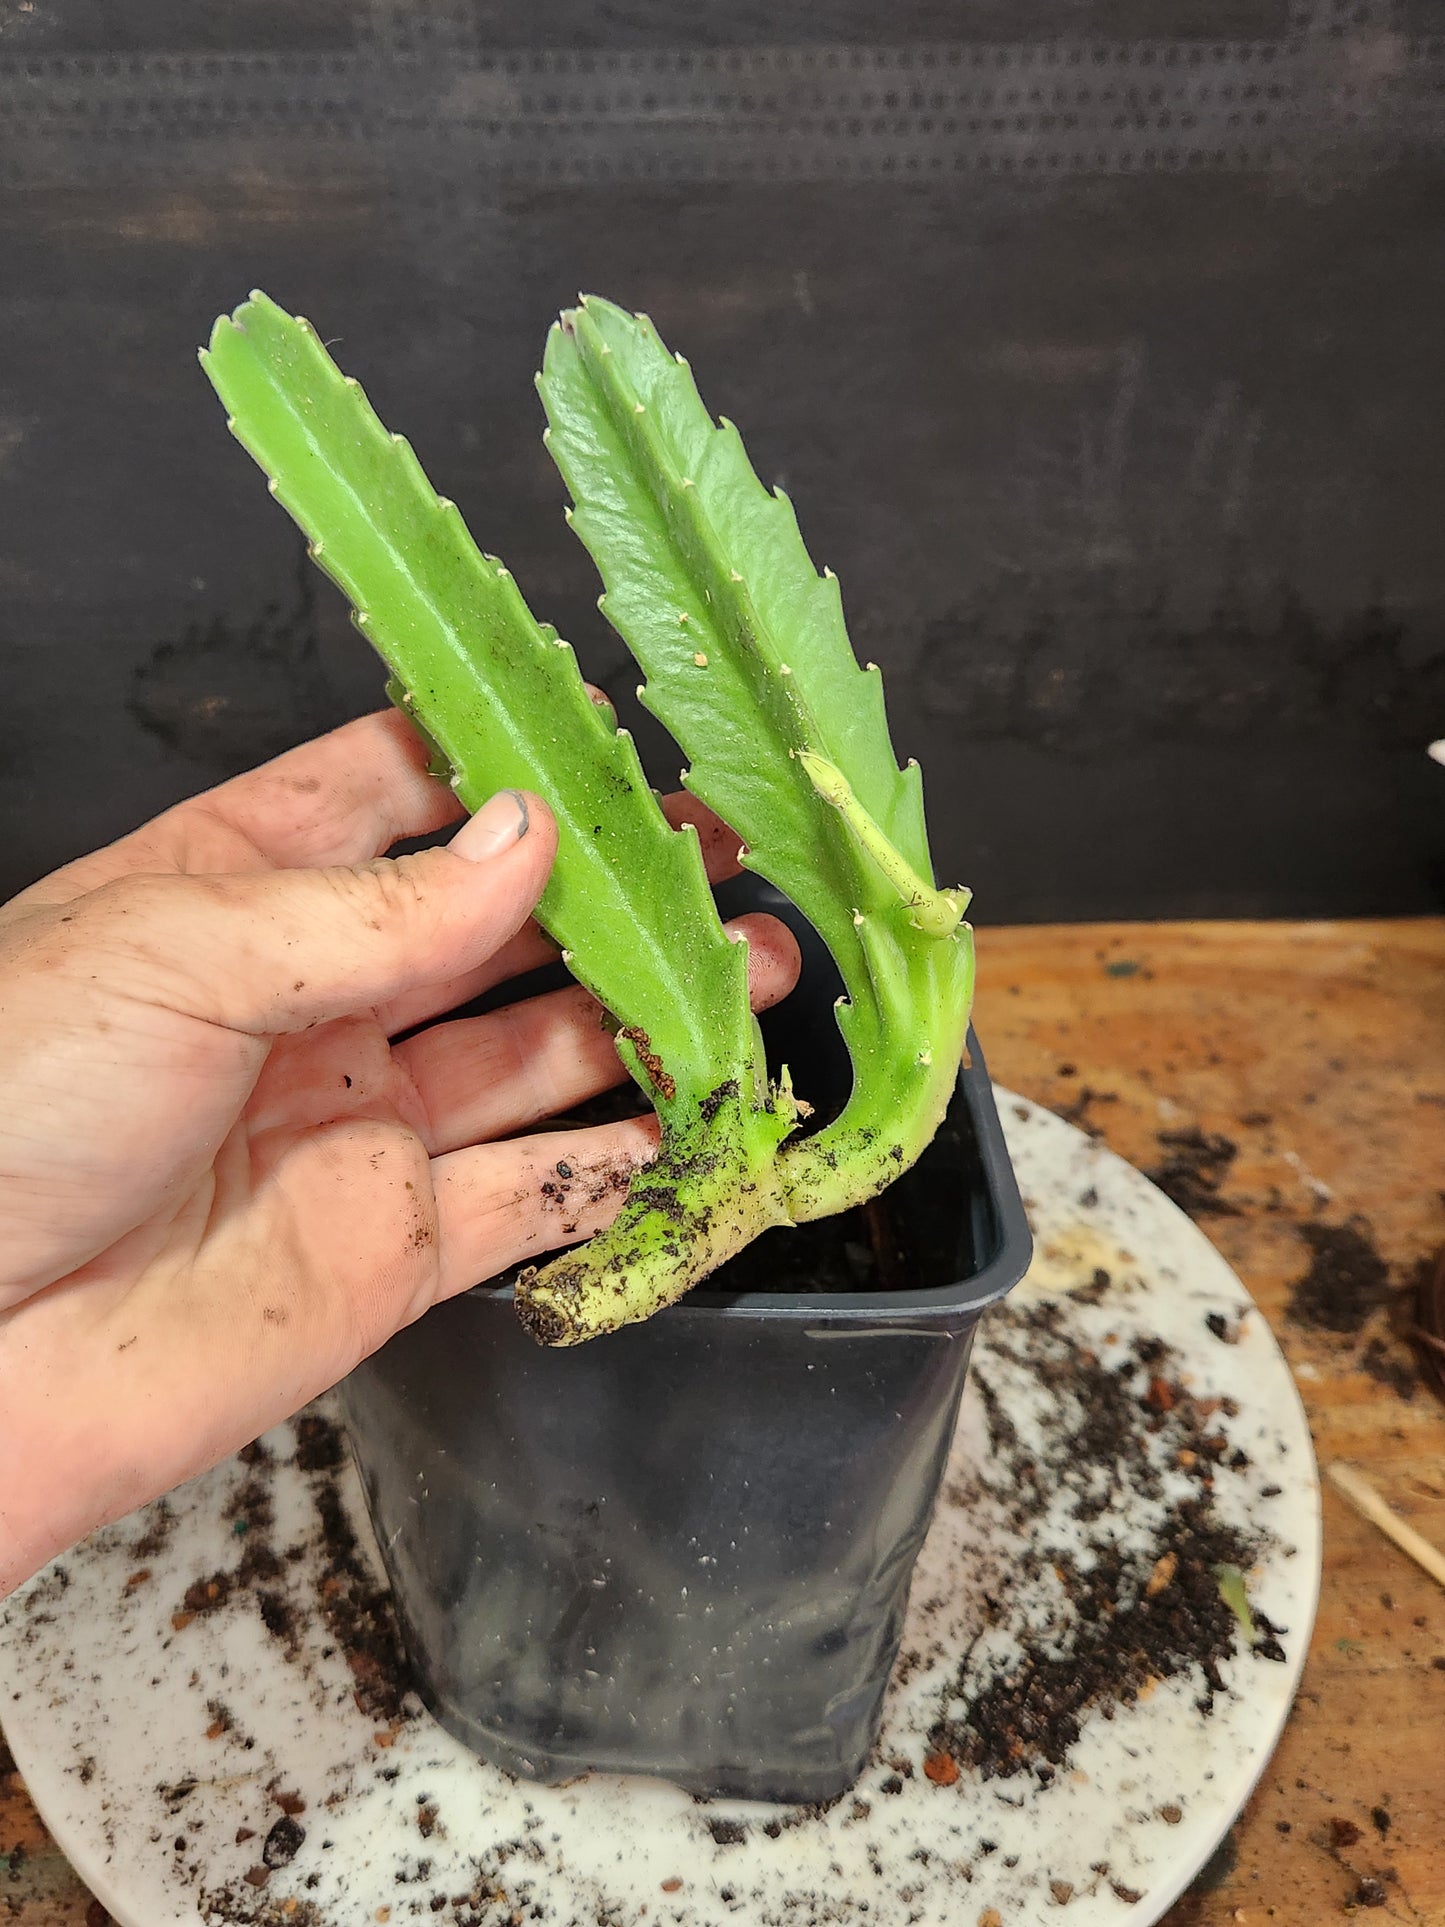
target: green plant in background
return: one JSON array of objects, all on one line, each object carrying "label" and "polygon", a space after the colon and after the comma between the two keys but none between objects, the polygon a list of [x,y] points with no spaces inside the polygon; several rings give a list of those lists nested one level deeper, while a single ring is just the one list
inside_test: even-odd
[{"label": "green plant in background", "polygon": [[584,1246],[523,1274],[516,1288],[519,1316],[542,1343],[572,1344],[644,1317],[679,1297],[766,1228],[831,1215],[878,1193],[914,1161],[935,1134],[951,1094],[972,1000],[973,951],[966,892],[934,889],[916,764],[900,771],[889,742],[879,671],[859,668],[846,635],[836,578],[811,564],[786,497],[759,484],[735,427],[709,418],[684,362],[667,351],[649,320],[589,297],[551,329],[540,379],[549,447],[574,498],[568,521],[594,557],[606,587],[601,606],[644,670],[643,701],[671,732],[691,764],[684,781],[747,845],[746,864],[785,892],[826,940],[845,982],[837,1013],[855,1074],[843,1112],[812,1135],[797,1134],[807,1107],[785,1073],[772,1085],[748,999],[745,951],[723,933],[692,829],[672,830],[644,776],[632,740],[590,699],[570,646],[533,616],[506,567],[477,550],[454,503],[436,494],[407,443],[383,428],[355,379],[341,375],[310,326],[258,293],[216,325],[202,360],[238,438],[270,476],[270,489],[308,536],[312,556],[352,600],[355,623],[392,669],[391,695],[415,721],[469,809],[500,787],[529,787],[547,798],[559,823],[557,863],[537,914],[575,974],[611,1015],[620,1059],[657,1108],[662,1137],[656,1162],[636,1174],[616,1223]]}]

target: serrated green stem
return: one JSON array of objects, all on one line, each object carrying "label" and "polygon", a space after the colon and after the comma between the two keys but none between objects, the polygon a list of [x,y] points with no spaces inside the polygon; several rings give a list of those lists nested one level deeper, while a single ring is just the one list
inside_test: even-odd
[{"label": "serrated green stem", "polygon": [[[309,325],[258,294],[217,325],[201,363],[226,404],[231,428],[271,478],[271,491],[308,535],[311,555],[352,600],[355,623],[395,673],[389,692],[413,721],[463,802],[473,810],[498,788],[531,788],[546,797],[557,823],[558,855],[537,915],[617,1023],[620,1057],[659,1110],[662,1143],[658,1162],[636,1178],[620,1220],[583,1249],[533,1274],[517,1295],[552,1342],[574,1342],[661,1308],[778,1214],[786,1215],[776,1169],[776,1147],[793,1127],[793,1106],[773,1103],[747,990],[746,946],[730,943],[717,918],[694,831],[674,832],[663,817],[628,736],[589,697],[570,647],[534,618],[506,567],[477,551],[454,504],[436,494],[409,445],[383,428],[355,379],[342,376]],[[683,1238],[663,1177],[701,1172],[715,1197],[753,1199],[748,1213],[718,1209]]]},{"label": "serrated green stem", "polygon": [[973,934],[960,922],[969,895],[932,885],[917,766],[899,769],[889,741],[878,670],[859,667],[846,634],[837,580],[813,566],[786,498],[762,487],[734,427],[712,420],[684,363],[670,354],[649,322],[589,297],[550,333],[540,386],[549,419],[549,448],[573,494],[572,528],[593,554],[605,583],[604,611],[647,674],[642,697],[690,758],[686,784],[720,813],[749,848],[748,866],[775,883],[805,914],[833,953],[847,992],[837,1014],[854,1069],[854,1087],[842,1115],[814,1137],[789,1142],[780,1155],[786,1204],[795,1222],[836,1212],[881,1190],[913,1162],[937,1129],[954,1086],[973,991]]},{"label": "serrated green stem", "polygon": [[[885,1007],[911,1022],[910,1030],[878,1029],[867,1011],[841,1001],[837,1017],[855,1069],[852,1094],[841,1115],[814,1135],[785,1143],[779,1156],[789,1213],[797,1223],[833,1215],[881,1192],[914,1163],[935,1135],[954,1092],[974,985],[973,931],[965,922],[951,936],[930,941],[902,957],[894,950]],[[864,931],[871,947],[884,954],[892,947],[887,932]]]},{"label": "serrated green stem", "polygon": [[836,810],[893,887],[908,913],[911,926],[926,935],[940,938],[952,935],[962,920],[972,895],[968,890],[939,890],[924,882],[862,806],[841,769],[815,753],[804,748],[796,753],[817,793]]}]

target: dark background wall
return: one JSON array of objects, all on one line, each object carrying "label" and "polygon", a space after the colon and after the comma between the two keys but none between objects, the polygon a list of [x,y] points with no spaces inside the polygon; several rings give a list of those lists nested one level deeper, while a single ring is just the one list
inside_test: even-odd
[{"label": "dark background wall", "polygon": [[[1445,894],[1445,774],[1423,752],[1445,729],[1445,44],[1436,0],[717,0],[481,0],[427,7],[398,0],[0,1],[0,895],[180,796],[375,703],[381,675],[225,427],[193,356],[214,315],[257,284],[309,316],[531,597],[619,693],[635,680],[594,608],[589,563],[566,535],[530,379],[550,315],[581,286],[648,310],[693,363],[709,404],[741,422],[760,471],[790,488],[815,556],[839,571],[858,653],[884,665],[898,750],[924,762],[940,870],[975,886],[981,919],[1429,911]],[[640,732],[660,782],[676,768],[649,725]]]}]

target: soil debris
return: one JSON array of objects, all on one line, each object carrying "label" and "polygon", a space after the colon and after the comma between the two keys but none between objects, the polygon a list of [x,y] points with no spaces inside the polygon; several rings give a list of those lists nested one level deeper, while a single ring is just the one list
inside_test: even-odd
[{"label": "soil debris", "polygon": [[336,1480],[328,1477],[318,1481],[313,1490],[326,1561],[318,1587],[318,1603],[324,1621],[344,1653],[355,1680],[355,1697],[361,1710],[376,1721],[399,1725],[404,1716],[402,1702],[411,1685],[389,1589],[376,1581],[362,1556]]},{"label": "soil debris", "polygon": [[1071,1103],[1058,1107],[1057,1114],[1066,1121],[1071,1123],[1096,1140],[1102,1136],[1102,1130],[1092,1122],[1090,1113],[1095,1105],[1118,1102],[1118,1093],[1110,1091],[1100,1091],[1086,1085],[1081,1088],[1077,1097]]},{"label": "soil debris", "polygon": [[223,1518],[231,1522],[234,1535],[243,1539],[253,1532],[259,1535],[270,1531],[274,1523],[274,1514],[269,1487],[263,1479],[254,1476],[247,1479],[240,1485],[223,1510]]},{"label": "soil debris", "polygon": [[[1193,1676],[1206,1715],[1223,1689],[1220,1662],[1251,1647],[1218,1579],[1221,1568],[1247,1574],[1263,1546],[1229,1521],[1215,1505],[1215,1482],[1238,1472],[1219,1426],[1222,1400],[1195,1396],[1181,1378],[1179,1357],[1161,1339],[1138,1337],[1121,1358],[1106,1363],[1069,1329],[1058,1303],[1004,1307],[993,1315],[992,1348],[1000,1362],[1027,1371],[1049,1402],[1043,1449],[1024,1447],[985,1368],[974,1368],[993,1451],[979,1477],[1022,1535],[1035,1541],[1026,1580],[1053,1580],[1053,1605],[1025,1626],[1010,1621],[1003,1584],[989,1623],[941,1692],[924,1771],[937,1781],[939,1759],[994,1780],[1029,1772],[1044,1781],[1067,1764],[1090,1713],[1106,1718],[1171,1677]],[[1049,1521],[1061,1506],[1083,1545],[1050,1544]],[[1141,1535],[1121,1535],[1118,1520],[1136,1514],[1143,1499],[1154,1523]],[[1007,1624],[1009,1638],[998,1659],[989,1659],[988,1626]],[[1281,1653],[1275,1628],[1256,1615],[1255,1629]]]},{"label": "soil debris", "polygon": [[345,1440],[339,1428],[322,1415],[304,1413],[293,1422],[296,1438],[295,1465],[301,1470],[310,1474],[340,1469],[345,1457]]},{"label": "soil debris", "polygon": [[262,1860],[266,1867],[273,1869],[289,1865],[306,1839],[306,1831],[296,1819],[284,1814],[273,1824],[262,1847]]},{"label": "soil debris", "polygon": [[141,1562],[157,1557],[168,1541],[176,1526],[176,1516],[169,1500],[162,1498],[148,1508],[146,1514],[147,1526],[131,1547],[132,1557]]},{"label": "soil debris", "polygon": [[1237,1145],[1226,1136],[1194,1128],[1158,1134],[1158,1141],[1165,1155],[1157,1166],[1145,1173],[1151,1181],[1192,1218],[1213,1215],[1239,1215],[1238,1208],[1221,1195],[1221,1187],[1237,1155]]},{"label": "soil debris", "polygon": [[1389,1294],[1389,1272],[1373,1241],[1368,1221],[1356,1216],[1339,1226],[1305,1222],[1296,1228],[1313,1256],[1306,1272],[1292,1285],[1286,1316],[1295,1324],[1351,1336],[1359,1332],[1372,1314],[1385,1304]]},{"label": "soil debris", "polygon": [[235,1575],[230,1571],[222,1569],[192,1582],[185,1592],[180,1612],[172,1618],[187,1615],[192,1619],[218,1611],[228,1602],[235,1584]]},{"label": "soil debris", "polygon": [[328,1927],[327,1919],[313,1902],[292,1897],[270,1898],[258,1891],[269,1881],[269,1870],[263,1867],[252,1867],[240,1880],[216,1889],[204,1890],[198,1895],[200,1916],[211,1927]]},{"label": "soil debris", "polygon": [[1445,1246],[1438,1251],[1421,1262],[1414,1291],[1413,1322],[1409,1334],[1414,1344],[1425,1381],[1445,1400]]},{"label": "soil debris", "polygon": [[1414,1362],[1409,1356],[1396,1354],[1380,1338],[1372,1338],[1359,1359],[1360,1369],[1378,1383],[1386,1386],[1408,1402],[1414,1398],[1419,1382]]},{"label": "soil debris", "polygon": [[639,1026],[625,1026],[618,1032],[619,1037],[625,1039],[631,1044],[653,1087],[664,1099],[670,1101],[676,1094],[675,1080],[665,1067],[661,1058],[652,1048],[649,1034]]},{"label": "soil debris", "polygon": [[[402,1705],[412,1686],[388,1589],[377,1582],[364,1558],[347,1514],[337,1476],[347,1457],[342,1429],[322,1414],[306,1413],[295,1421],[296,1466],[309,1474],[315,1517],[314,1542],[322,1556],[306,1564],[314,1579],[314,1601],[309,1601],[287,1585],[288,1568],[303,1555],[299,1545],[278,1554],[271,1537],[275,1514],[258,1447],[243,1459],[249,1471],[226,1505],[225,1514],[244,1549],[235,1568],[223,1568],[192,1581],[170,1623],[180,1633],[196,1619],[243,1601],[251,1605],[291,1662],[302,1663],[307,1629],[318,1616],[350,1666],[358,1708],[395,1736],[407,1717]],[[306,1805],[297,1793],[275,1794],[289,1828]],[[212,1704],[208,1736],[216,1740],[232,1730]],[[283,1842],[287,1835],[273,1828],[267,1842]]]}]

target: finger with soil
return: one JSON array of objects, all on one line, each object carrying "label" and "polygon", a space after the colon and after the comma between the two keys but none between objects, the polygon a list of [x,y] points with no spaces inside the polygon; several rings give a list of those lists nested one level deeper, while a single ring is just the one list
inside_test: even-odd
[{"label": "finger with soil", "polygon": [[479,1145],[433,1159],[432,1168],[440,1235],[439,1299],[448,1297],[511,1267],[590,1238],[612,1221],[622,1206],[635,1170],[654,1159],[657,1147],[657,1120],[649,1116],[610,1124]]}]

